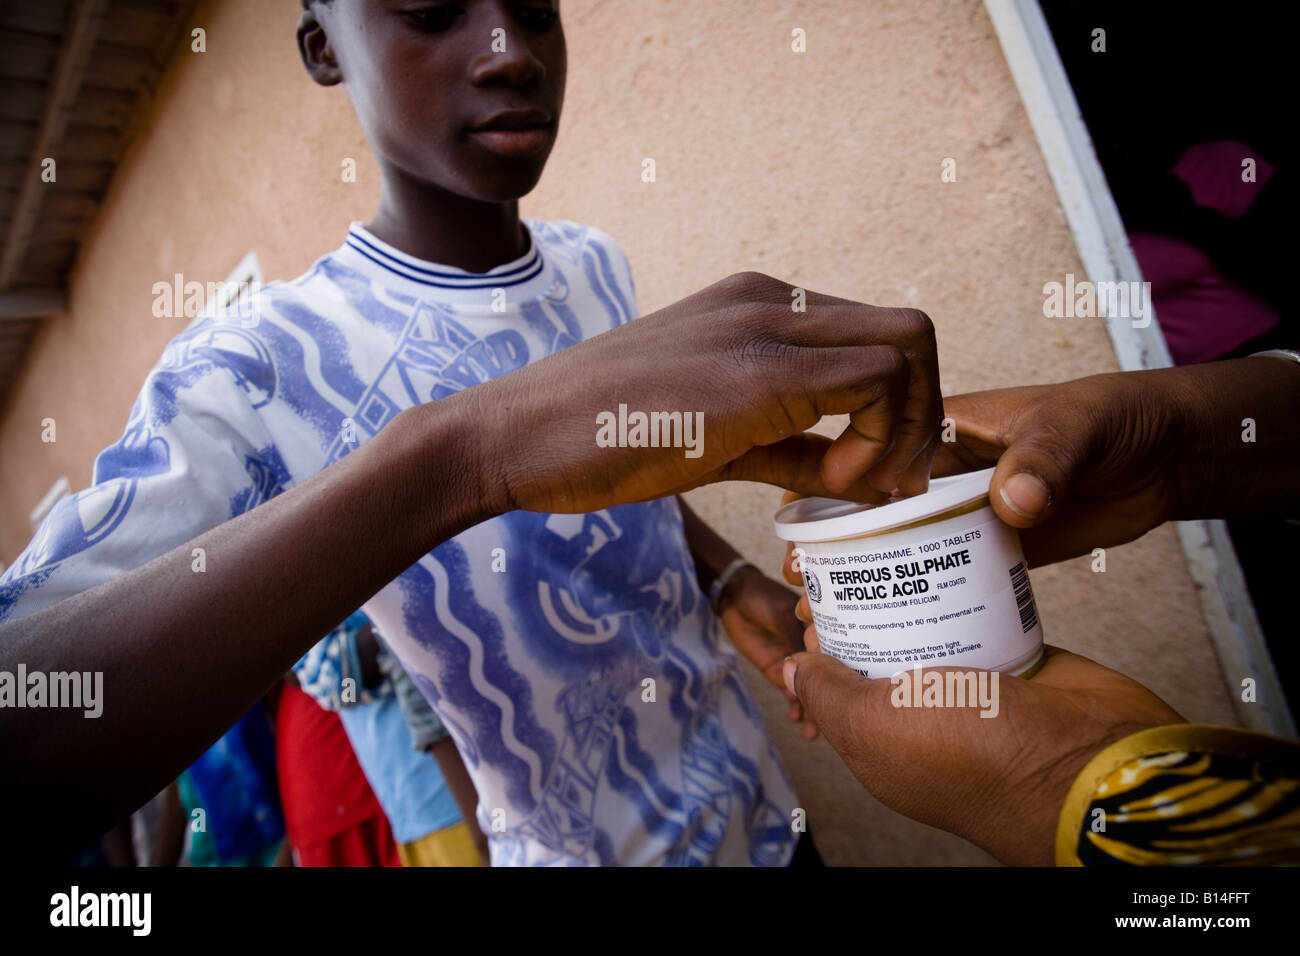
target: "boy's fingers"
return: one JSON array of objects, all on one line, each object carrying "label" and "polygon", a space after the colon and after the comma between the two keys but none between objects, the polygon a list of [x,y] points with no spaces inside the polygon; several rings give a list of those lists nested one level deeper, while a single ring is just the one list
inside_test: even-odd
[{"label": "boy's fingers", "polygon": [[[748,461],[724,467],[727,477],[742,477],[777,484],[801,493],[879,502],[896,488],[896,480],[918,456],[929,451],[936,441],[941,409],[937,379],[937,364],[933,352],[888,342],[876,345],[811,347],[787,346],[746,367],[736,385],[748,398],[743,411],[731,424],[732,440],[723,444],[751,448]],[[803,467],[791,467],[809,451],[807,445],[798,456],[790,456],[790,437],[779,437],[776,446],[753,446],[755,429],[770,436],[774,422],[809,422],[809,416],[849,414],[850,426],[821,456],[817,481]],[[895,463],[882,473],[878,468],[882,460],[896,454]],[[777,454],[764,454],[760,448],[784,446]],[[927,457],[919,471],[929,471]]]},{"label": "boy's fingers", "polygon": [[942,400],[939,392],[937,359],[933,353],[932,331],[924,344],[894,342],[870,346],[796,350],[794,361],[785,363],[797,373],[801,387],[819,415],[849,414],[850,426],[831,447],[824,466],[824,483],[837,496],[845,496],[846,489],[867,473],[870,485],[886,495],[893,491],[914,461],[924,455],[909,483],[924,486],[942,415]]},{"label": "boy's fingers", "polygon": [[[923,423],[903,421],[894,447],[898,454],[897,461],[890,461],[896,456],[893,451],[874,467],[875,478],[868,476],[875,488],[890,483],[905,497],[924,493],[928,488],[932,462],[938,450],[940,427],[927,428]],[[914,456],[900,469],[896,463],[902,461],[907,448],[913,445],[917,448]]]},{"label": "boy's fingers", "polygon": [[910,378],[902,420],[924,426],[914,437],[919,444],[904,450],[906,457],[899,465],[900,472],[932,438],[928,427],[938,424],[943,403],[939,389],[937,351],[933,323],[923,311],[907,308],[883,308],[863,305],[826,296],[816,295],[810,298],[806,321],[789,326],[797,343],[819,347],[849,346],[856,342],[862,346],[889,345],[901,351],[909,368]]},{"label": "boy's fingers", "polygon": [[901,346],[908,360],[910,374],[902,417],[894,445],[873,468],[871,484],[878,489],[892,491],[896,488],[906,495],[919,494],[928,488],[929,470],[938,440],[944,405],[940,389],[939,372],[933,325],[925,314],[914,310],[903,310],[911,331]]},{"label": "boy's fingers", "polygon": [[788,309],[791,288],[778,280],[776,285],[785,287],[784,298],[779,291],[772,300],[787,307],[771,315],[779,324],[778,334],[785,340],[797,345],[815,348],[893,343],[917,352],[934,351],[933,323],[925,313],[912,308],[877,306],[810,291],[806,293],[806,312],[793,314],[794,322]]},{"label": "boy's fingers", "polygon": [[[895,446],[911,374],[906,358],[900,350],[893,349],[883,353],[875,380],[876,396],[868,404],[851,412],[848,426],[827,451],[822,468],[823,479],[829,488],[838,492],[869,471]],[[873,482],[873,487],[887,494],[893,490],[894,485],[883,488]]]},{"label": "boy's fingers", "polygon": [[829,439],[808,432],[768,445],[756,446],[722,467],[713,480],[745,480],[762,482],[797,491],[804,496],[835,497],[864,502],[878,503],[888,498],[870,486],[864,477],[860,477],[848,488],[833,492],[825,484],[822,477],[822,462],[829,444]]},{"label": "boy's fingers", "polygon": [[[919,395],[915,389],[908,396],[908,404],[903,410],[892,447],[872,466],[868,478],[872,486],[880,490],[898,490],[904,497],[922,493],[928,488],[931,464],[939,443],[943,413],[942,403],[936,389]],[[937,377],[937,368],[922,373]]]}]

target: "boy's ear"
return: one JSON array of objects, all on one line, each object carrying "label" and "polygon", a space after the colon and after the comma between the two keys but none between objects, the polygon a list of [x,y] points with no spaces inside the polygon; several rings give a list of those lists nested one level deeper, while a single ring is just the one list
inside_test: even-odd
[{"label": "boy's ear", "polygon": [[304,10],[299,20],[296,31],[296,37],[301,59],[308,73],[315,82],[323,86],[333,86],[342,82],[343,77],[333,50],[325,31],[314,11]]}]

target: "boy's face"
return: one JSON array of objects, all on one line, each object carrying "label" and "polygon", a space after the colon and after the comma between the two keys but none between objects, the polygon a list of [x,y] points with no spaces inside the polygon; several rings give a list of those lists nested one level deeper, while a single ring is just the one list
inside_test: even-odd
[{"label": "boy's face", "polygon": [[556,0],[465,0],[453,3],[430,0],[336,0],[311,6],[299,22],[298,41],[305,65],[317,83],[343,83],[373,149],[383,165],[396,168],[411,178],[475,200],[501,202],[517,199],[535,187],[554,143],[566,78],[566,48]]}]

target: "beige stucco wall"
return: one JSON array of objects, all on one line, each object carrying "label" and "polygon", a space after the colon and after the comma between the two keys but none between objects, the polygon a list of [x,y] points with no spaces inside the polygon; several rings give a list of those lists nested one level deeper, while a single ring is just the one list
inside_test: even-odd
[{"label": "beige stucco wall", "polygon": [[[1117,367],[1103,328],[1096,321],[1043,319],[1042,283],[1083,269],[988,18],[978,0],[787,3],[759,0],[653,2],[566,0],[564,9],[571,54],[569,90],[560,141],[541,186],[525,202],[526,215],[587,221],[612,233],[631,255],[643,311],[654,310],[736,269],[758,269],[820,291],[867,301],[923,307],[937,324],[945,393],[1062,379]],[[60,474],[85,487],[94,453],[117,438],[146,368],[185,321],[153,318],[151,286],[177,272],[201,281],[223,279],[248,249],[256,249],[267,278],[290,278],[340,241],[350,219],[366,219],[377,198],[376,170],[342,92],[315,88],[298,65],[292,37],[298,0],[223,0],[201,6],[194,21],[207,30],[207,53],[182,52],[166,74],[146,128],[122,165],[73,277],[70,314],[46,323],[0,422],[0,557],[11,562],[28,538],[27,513]],[[1033,579],[1049,640],[1116,666],[1147,683],[1191,719],[1231,723],[1233,715],[1175,535],[1166,527],[1108,555],[1108,573],[1094,575],[1084,559],[1036,572]],[[988,862],[981,851],[894,815],[862,792],[824,743],[804,744],[784,723],[776,693],[760,690],[825,857],[835,863]],[[782,548],[769,532],[776,489],[730,484],[691,494],[699,511],[756,562],[775,574]],[[344,157],[358,160],[358,183],[340,182]],[[792,28],[807,30],[807,53],[790,51]],[[58,442],[41,443],[41,420],[56,419]],[[940,182],[940,164],[955,158],[957,182]],[[640,181],[645,157],[656,160],[657,182]]]}]

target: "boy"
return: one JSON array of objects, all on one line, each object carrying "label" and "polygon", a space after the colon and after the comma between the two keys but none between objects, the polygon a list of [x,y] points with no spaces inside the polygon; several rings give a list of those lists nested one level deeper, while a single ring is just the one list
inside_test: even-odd
[{"label": "boy", "polygon": [[[94,488],[62,503],[0,584],[0,619],[22,616],[152,558],[304,480],[364,444],[401,411],[491,379],[636,317],[627,259],[607,235],[575,223],[520,222],[516,200],[535,185],[554,140],[566,76],[564,37],[553,7],[492,0],[447,5],[381,0],[312,0],[298,23],[298,43],[305,66],[318,84],[344,84],[384,174],[380,205],[368,227],[353,225],[344,244],[293,282],[267,286],[255,298],[255,323],[205,320],[173,341],[140,395],[122,440],[97,460]],[[792,596],[748,568],[715,536],[668,498],[576,516],[513,512],[471,528],[412,565],[365,606],[455,738],[480,794],[479,822],[490,837],[493,864],[787,864],[794,852],[793,791],[697,577],[697,571],[753,659],[776,684],[794,624]]]}]

